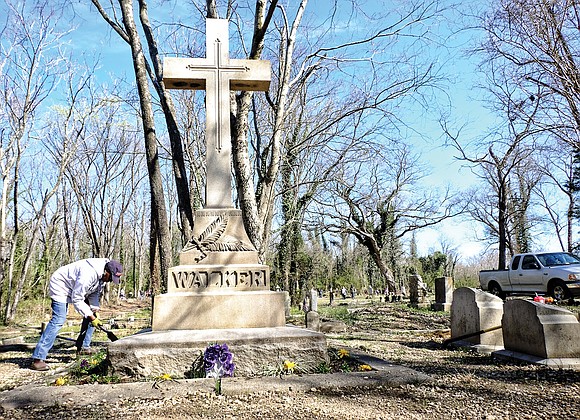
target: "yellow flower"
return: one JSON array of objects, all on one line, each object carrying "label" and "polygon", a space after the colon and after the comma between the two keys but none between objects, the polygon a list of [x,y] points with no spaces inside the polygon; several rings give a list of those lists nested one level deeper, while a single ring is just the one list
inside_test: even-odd
[{"label": "yellow flower", "polygon": [[338,352],[339,359],[340,358],[348,357],[349,355],[349,351],[345,349],[339,349]]},{"label": "yellow flower", "polygon": [[55,381],[55,385],[58,386],[62,386],[66,384],[67,383],[67,379],[64,377],[58,377]]},{"label": "yellow flower", "polygon": [[284,370],[288,373],[290,374],[293,373],[296,366],[296,363],[292,362],[288,360],[285,360],[284,363]]},{"label": "yellow flower", "polygon": [[165,373],[158,377],[159,380],[168,381],[168,380],[172,380],[171,375],[166,373]]},{"label": "yellow flower", "polygon": [[364,365],[359,365],[359,370],[362,371],[371,371],[372,369],[372,367],[366,364],[362,364]]}]

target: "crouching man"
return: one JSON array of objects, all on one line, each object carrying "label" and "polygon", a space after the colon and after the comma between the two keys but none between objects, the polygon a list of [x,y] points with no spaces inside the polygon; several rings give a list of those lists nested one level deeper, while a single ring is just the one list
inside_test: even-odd
[{"label": "crouching man", "polygon": [[103,323],[97,317],[95,313],[99,308],[99,300],[105,283],[113,281],[115,284],[119,284],[123,269],[122,265],[118,261],[105,258],[90,258],[77,261],[62,267],[55,271],[49,280],[49,294],[51,301],[52,317],[42,334],[32,355],[33,360],[30,368],[39,371],[45,371],[49,369],[45,361],[49,351],[53,346],[58,333],[66,320],[68,305],[71,302],[77,311],[91,322],[86,334],[82,346],[86,352],[89,347],[95,327]]}]

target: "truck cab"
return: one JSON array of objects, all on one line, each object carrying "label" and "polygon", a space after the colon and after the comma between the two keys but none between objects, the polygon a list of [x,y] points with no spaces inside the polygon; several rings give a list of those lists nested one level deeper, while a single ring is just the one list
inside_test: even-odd
[{"label": "truck cab", "polygon": [[523,292],[534,292],[543,287],[544,277],[545,275],[541,269],[541,266],[535,255],[531,254],[524,255],[515,255],[512,260],[510,272],[510,280],[513,288],[518,288]]}]

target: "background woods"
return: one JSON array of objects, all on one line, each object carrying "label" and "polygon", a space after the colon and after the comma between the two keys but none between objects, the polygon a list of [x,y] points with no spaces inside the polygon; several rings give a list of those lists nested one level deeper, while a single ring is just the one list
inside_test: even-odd
[{"label": "background woods", "polygon": [[[446,0],[364,2],[346,1],[143,1],[93,2],[1,0],[0,110],[0,321],[9,323],[25,300],[45,297],[48,277],[58,266],[80,257],[105,256],[121,259],[127,269],[122,284],[114,293],[163,292],[168,268],[176,263],[179,252],[191,235],[194,210],[204,206],[205,164],[204,91],[167,91],[162,78],[164,56],[205,57],[205,18],[229,19],[230,57],[270,60],[273,79],[268,93],[231,92],[233,199],[243,211],[245,226],[263,261],[271,266],[273,286],[288,290],[296,303],[307,289],[350,287],[399,292],[410,273],[421,273],[429,285],[439,275],[454,275],[457,281],[470,282],[481,265],[503,266],[511,253],[543,248],[547,231],[565,251],[576,249],[578,162],[577,68],[578,26],[575,2],[469,2],[456,6]],[[462,89],[486,105],[486,121],[479,121],[476,133],[458,116],[454,95]],[[437,177],[437,154],[454,150],[471,182],[467,187]],[[448,236],[427,234],[436,226],[449,233],[467,221],[481,248],[471,257]],[[466,51],[472,63],[483,62],[480,74],[461,87],[454,80],[471,69],[454,65]]]}]

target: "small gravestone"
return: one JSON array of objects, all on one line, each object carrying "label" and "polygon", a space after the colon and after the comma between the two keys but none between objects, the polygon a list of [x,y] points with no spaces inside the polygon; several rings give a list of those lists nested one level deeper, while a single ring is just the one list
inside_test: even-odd
[{"label": "small gravestone", "polygon": [[317,312],[318,300],[318,293],[315,289],[311,289],[310,294],[310,311],[312,311]]},{"label": "small gravestone", "polygon": [[432,306],[432,309],[438,311],[444,311],[449,312],[453,301],[453,277],[441,277],[435,279],[435,302]]},{"label": "small gravestone", "polygon": [[[418,308],[427,308],[430,306],[429,302],[427,298],[427,290],[425,284],[424,284],[420,275],[415,274],[409,276],[409,294],[410,306]],[[391,300],[394,302],[396,299]]]},{"label": "small gravestone", "polygon": [[320,331],[320,317],[318,313],[319,312],[309,311],[306,315],[306,328],[307,328],[314,331]]},{"label": "small gravestone", "polygon": [[317,311],[318,298],[318,294],[315,289],[311,289],[310,293],[309,306],[308,310],[306,313],[306,328],[316,331],[320,331],[320,317]]},{"label": "small gravestone", "polygon": [[290,295],[288,291],[285,291],[283,292],[285,297],[284,300],[285,318],[289,318],[291,314],[291,300]]},{"label": "small gravestone", "polygon": [[320,327],[320,331],[324,333],[341,333],[346,331],[347,329],[347,324],[341,321],[332,320],[334,321],[325,321],[321,323]]},{"label": "small gravestone", "polygon": [[493,328],[497,327],[502,325],[503,307],[503,301],[498,297],[474,288],[468,288],[464,287],[455,290],[453,294],[453,300],[451,310],[451,339],[473,334],[472,336],[457,341],[456,344],[470,346],[481,352],[490,352],[503,347],[503,339],[501,329],[496,329],[485,333],[477,334],[476,333]]}]

